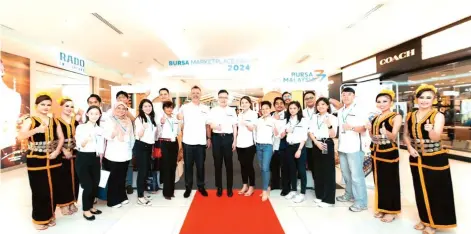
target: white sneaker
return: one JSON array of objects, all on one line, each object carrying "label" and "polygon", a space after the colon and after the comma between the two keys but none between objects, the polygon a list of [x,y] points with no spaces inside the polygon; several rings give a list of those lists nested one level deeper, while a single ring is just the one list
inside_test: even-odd
[{"label": "white sneaker", "polygon": [[121,208],[123,206],[121,204],[117,204],[117,205],[111,207],[114,208]]},{"label": "white sneaker", "polygon": [[129,200],[126,200],[124,201],[120,204],[125,205],[129,204]]},{"label": "white sneaker", "polygon": [[286,195],[285,198],[285,199],[290,200],[294,198],[296,196],[296,192],[292,191]]},{"label": "white sneaker", "polygon": [[296,195],[296,196],[293,201],[296,203],[300,203],[304,201],[305,199],[305,195],[303,194],[300,194]]},{"label": "white sneaker", "polygon": [[321,203],[323,201],[320,199],[316,199],[318,198],[314,199],[314,202],[317,203]]},{"label": "white sneaker", "polygon": [[143,197],[149,201],[150,201],[154,198],[151,197],[153,196],[147,195]]},{"label": "white sneaker", "polygon": [[325,203],[326,202],[321,202],[317,204],[318,206],[322,208],[333,207],[333,204]]}]

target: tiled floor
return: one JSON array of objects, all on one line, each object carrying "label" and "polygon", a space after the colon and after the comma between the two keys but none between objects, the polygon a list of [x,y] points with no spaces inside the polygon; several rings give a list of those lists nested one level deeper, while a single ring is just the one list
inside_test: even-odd
[{"label": "tiled floor", "polygon": [[[300,204],[295,204],[279,196],[279,191],[273,191],[270,200],[275,211],[285,232],[298,234],[307,233],[335,233],[396,234],[420,233],[412,228],[417,221],[417,213],[414,202],[414,194],[406,154],[401,153],[401,179],[403,212],[396,221],[390,224],[385,224],[372,217],[373,190],[369,188],[369,210],[361,213],[351,213],[348,209],[349,204],[338,203],[332,208],[319,208],[314,206],[313,200],[313,191],[308,191],[307,200]],[[182,197],[183,191],[179,190],[175,192],[177,198],[170,201],[164,200],[160,194],[154,195],[153,207],[143,207],[136,204],[135,193],[131,198],[131,204],[118,209],[109,208],[102,204],[98,207],[105,213],[97,217],[96,221],[90,222],[83,219],[80,212],[72,216],[63,217],[57,211],[57,226],[42,232],[47,233],[79,233],[83,234],[120,233],[155,233],[170,234],[179,232],[192,201],[193,195],[188,200]],[[13,228],[16,234],[36,233],[31,224],[31,206],[29,186],[25,168],[0,174],[0,225],[2,232],[8,228]],[[458,221],[458,228],[444,232],[451,233],[467,234],[471,233],[471,202],[468,197],[471,191],[470,184],[471,164],[451,160],[451,164]],[[337,190],[337,194],[342,194],[343,190]],[[250,230],[247,230],[246,234],[250,234]],[[199,234],[196,229],[194,234]]]}]

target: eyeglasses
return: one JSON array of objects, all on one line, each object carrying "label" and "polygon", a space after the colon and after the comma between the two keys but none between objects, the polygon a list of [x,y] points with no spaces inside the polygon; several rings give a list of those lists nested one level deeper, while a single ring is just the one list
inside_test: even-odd
[{"label": "eyeglasses", "polygon": [[291,99],[292,96],[290,95],[285,95],[283,98],[284,100]]}]

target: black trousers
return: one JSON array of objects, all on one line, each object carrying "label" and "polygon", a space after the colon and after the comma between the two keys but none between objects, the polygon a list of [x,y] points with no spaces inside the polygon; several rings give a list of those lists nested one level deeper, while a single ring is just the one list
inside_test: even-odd
[{"label": "black trousers", "polygon": [[193,185],[193,165],[196,164],[197,178],[197,184],[198,188],[204,188],[205,184],[205,174],[204,165],[206,154],[206,145],[190,145],[183,143],[184,163],[185,170],[184,172],[186,189],[191,189]]},{"label": "black trousers", "polygon": [[178,148],[178,142],[162,141],[161,148],[162,152],[162,156],[161,161],[162,159],[161,172],[161,177],[164,184],[163,193],[164,197],[170,197],[174,196],[175,184],[175,178],[177,162]]},{"label": "black trousers", "polygon": [[328,154],[322,154],[322,151],[318,147],[314,145],[310,157],[315,158],[314,170],[315,176],[313,176],[314,180],[316,198],[321,200],[326,203],[331,204],[335,204],[336,180],[335,158],[334,143],[332,139],[328,139],[324,142],[328,145]]},{"label": "black trousers", "polygon": [[150,163],[152,155],[153,144],[148,144],[144,142],[137,140],[135,141],[134,150],[135,158],[137,165],[138,170],[137,181],[137,185],[138,197],[141,198],[144,196],[144,192],[146,187],[146,180],[150,170]]},{"label": "black trousers", "polygon": [[[312,177],[313,181],[316,181],[315,176],[316,176],[315,171],[315,165],[316,159],[313,154],[313,149],[314,148],[317,148],[317,146],[313,144],[313,148],[310,148],[307,148],[306,146],[307,156],[307,162],[308,170],[312,171],[311,172]],[[314,189],[316,185],[314,182]]]},{"label": "black trousers", "polygon": [[233,189],[233,159],[232,146],[234,138],[233,134],[224,134],[212,133],[212,148],[214,160],[215,172],[215,182],[217,188],[222,188],[222,168],[223,162],[226,169],[227,189]]},{"label": "black trousers", "polygon": [[87,211],[93,208],[94,201],[97,194],[100,177],[100,159],[95,152],[90,153],[88,152],[77,152],[77,157],[75,161],[76,165],[76,171],[79,178],[80,184],[83,189],[82,198],[82,207],[83,211]]},{"label": "black trousers", "polygon": [[104,169],[109,171],[110,173],[107,186],[108,187],[107,194],[107,205],[110,207],[120,204],[124,201],[128,200],[125,188],[126,182],[126,177],[128,166],[130,161],[121,162],[117,162],[111,161],[103,157],[103,163]]},{"label": "black trousers", "polygon": [[246,148],[241,148],[237,147],[238,160],[239,160],[241,167],[242,180],[244,185],[249,184],[249,186],[255,186],[255,172],[253,162],[256,151],[256,149],[255,144],[251,146]]},{"label": "black trousers", "polygon": [[286,180],[288,181],[284,181],[289,183],[289,178],[287,178],[283,177],[283,170],[284,172],[283,165],[283,156],[285,153],[285,149],[281,149],[283,150],[278,150],[274,151],[270,164],[271,178],[271,189],[278,189],[282,188],[282,180],[288,179]]}]

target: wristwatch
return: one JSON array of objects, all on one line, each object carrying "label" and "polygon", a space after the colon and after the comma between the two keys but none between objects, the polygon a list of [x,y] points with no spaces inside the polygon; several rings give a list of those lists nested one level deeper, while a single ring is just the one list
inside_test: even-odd
[{"label": "wristwatch", "polygon": [[327,127],[329,128],[327,129],[332,129],[334,127],[331,125]]}]

